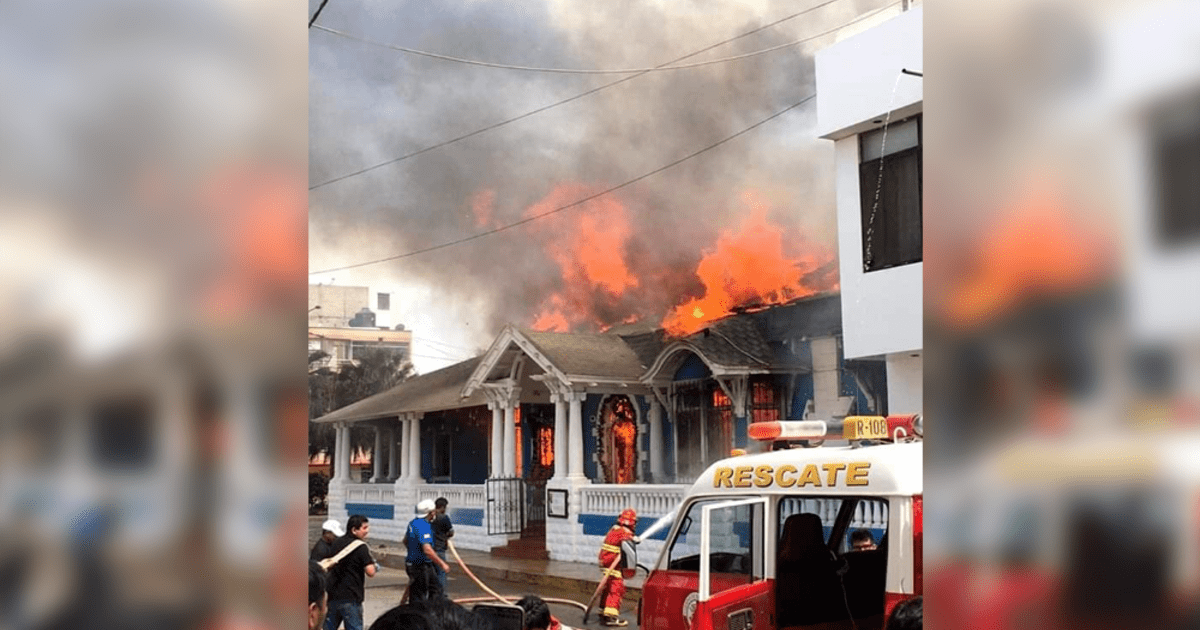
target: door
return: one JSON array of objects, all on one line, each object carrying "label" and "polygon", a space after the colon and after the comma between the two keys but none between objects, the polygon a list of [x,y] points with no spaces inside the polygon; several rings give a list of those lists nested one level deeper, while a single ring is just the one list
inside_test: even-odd
[{"label": "door", "polygon": [[717,630],[774,630],[774,587],[765,577],[766,553],[768,546],[767,512],[768,500],[765,496],[717,503],[702,506],[701,520],[699,591],[693,628]]}]

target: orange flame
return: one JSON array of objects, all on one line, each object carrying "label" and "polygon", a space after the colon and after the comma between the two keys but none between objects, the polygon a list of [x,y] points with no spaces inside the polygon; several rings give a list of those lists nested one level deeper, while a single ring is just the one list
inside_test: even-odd
[{"label": "orange flame", "polygon": [[[629,289],[639,287],[639,281],[631,272],[625,260],[625,248],[633,232],[624,206],[614,198],[606,197],[587,202],[580,207],[567,211],[573,213],[571,230],[553,233],[546,252],[560,266],[564,289],[546,299],[534,321],[533,329],[565,332],[583,323],[602,328],[607,322],[597,316],[601,300],[622,296]],[[588,187],[576,184],[561,184],[526,212],[527,217],[541,214],[592,193]]]},{"label": "orange flame", "polygon": [[1036,193],[1002,217],[967,255],[968,261],[949,282],[945,290],[937,290],[936,309],[951,325],[965,328],[983,324],[1018,308],[1024,303],[1044,297],[1067,294],[1093,286],[1111,276],[1116,256],[1109,238],[1097,232],[1091,224],[1076,216],[1052,193]]},{"label": "orange flame", "polygon": [[834,288],[805,285],[805,276],[833,259],[830,253],[808,253],[795,258],[789,257],[784,249],[783,230],[767,221],[767,207],[750,194],[743,196],[750,208],[737,233],[723,231],[714,250],[706,253],[695,272],[705,287],[704,296],[686,301],[672,309],[661,323],[670,335],[681,336],[700,330],[706,324],[730,314],[735,307],[755,303],[778,304]]}]

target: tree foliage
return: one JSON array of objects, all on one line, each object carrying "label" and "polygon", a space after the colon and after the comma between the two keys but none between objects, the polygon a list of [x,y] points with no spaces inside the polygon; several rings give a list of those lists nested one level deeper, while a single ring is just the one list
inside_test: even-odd
[{"label": "tree foliage", "polygon": [[[312,420],[345,406],[387,390],[416,375],[415,370],[411,362],[396,353],[385,349],[373,348],[356,353],[354,364],[343,365],[339,371],[320,364],[330,355],[319,351],[309,354],[309,452],[311,456],[323,451],[333,452],[336,431],[330,424],[314,424]],[[356,430],[351,428],[351,444],[357,449],[371,450],[374,445],[374,432],[369,430]]]}]

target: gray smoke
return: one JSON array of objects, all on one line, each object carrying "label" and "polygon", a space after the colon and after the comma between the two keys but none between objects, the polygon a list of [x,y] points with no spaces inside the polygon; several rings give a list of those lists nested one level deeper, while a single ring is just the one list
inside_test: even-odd
[{"label": "gray smoke", "polygon": [[[311,246],[346,263],[414,250],[479,232],[471,200],[484,189],[495,193],[490,227],[517,220],[560,184],[578,183],[597,191],[641,175],[740,130],[815,92],[812,51],[835,40],[827,38],[742,61],[644,76],[505,127],[313,191],[310,195]],[[615,324],[631,314],[656,320],[667,308],[703,291],[692,274],[705,249],[713,247],[720,230],[736,229],[746,208],[742,194],[752,189],[771,206],[770,218],[791,239],[805,239],[835,251],[832,143],[814,138],[815,101],[715,150],[614,194],[627,211],[634,232],[624,256],[642,285],[620,300],[595,299]],[[474,2],[451,6],[421,2],[384,3],[331,0],[318,22],[369,39],[457,56],[519,65],[592,68],[653,66],[816,4],[774,3],[754,11],[740,3],[721,2],[682,13],[676,4],[618,3],[533,3]],[[417,150],[613,80],[618,76],[541,74],[475,67],[412,56],[314,30],[310,34],[310,181],[314,184]],[[510,321],[527,326],[547,295],[561,288],[561,269],[545,254],[548,242],[571,242],[577,214],[588,210],[576,208],[525,226],[448,249],[379,265],[371,272],[381,281],[422,279],[439,287],[447,301],[469,297],[486,304],[479,325],[493,330]],[[821,32],[885,5],[887,1],[843,0],[689,60],[720,58],[754,51]]]}]

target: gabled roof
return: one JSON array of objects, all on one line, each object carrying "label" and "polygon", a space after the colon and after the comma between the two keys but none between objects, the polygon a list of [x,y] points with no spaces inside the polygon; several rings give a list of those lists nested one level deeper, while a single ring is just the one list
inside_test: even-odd
[{"label": "gabled roof", "polygon": [[566,384],[588,381],[636,383],[646,367],[631,347],[619,335],[603,334],[541,332],[519,329],[511,325],[504,327],[464,385],[463,394],[479,395],[482,384],[508,376],[517,355],[527,355],[544,373],[553,375],[556,381]]},{"label": "gabled roof", "polygon": [[521,334],[538,348],[557,367],[568,376],[627,379],[635,382],[645,368],[637,354],[620,336],[609,334],[592,334],[540,332],[521,330]]},{"label": "gabled roof", "polygon": [[352,422],[396,416],[403,413],[414,412],[421,413],[487,404],[482,392],[477,392],[465,399],[460,398],[460,394],[467,380],[483,358],[476,357],[439,370],[412,378],[388,390],[334,411],[313,421],[320,423],[348,421]]},{"label": "gabled roof", "polygon": [[671,342],[658,353],[649,369],[642,376],[642,381],[656,381],[670,376],[686,357],[687,352],[697,355],[716,375],[812,370],[811,362],[789,350],[787,345],[796,340],[833,336],[841,333],[840,295],[832,294],[798,300],[785,305],[762,307],[758,310],[736,314],[714,322],[704,329]]}]

